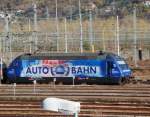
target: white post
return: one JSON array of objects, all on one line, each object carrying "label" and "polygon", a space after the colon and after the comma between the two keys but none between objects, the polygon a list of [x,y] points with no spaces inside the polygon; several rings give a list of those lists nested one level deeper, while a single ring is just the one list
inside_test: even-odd
[{"label": "white post", "polygon": [[[48,36],[47,31],[45,35],[46,37],[46,43],[48,43]],[[44,49],[46,52],[47,47],[45,44]]]},{"label": "white post", "polygon": [[78,113],[74,113],[74,117],[78,117]]},{"label": "white post", "polygon": [[103,35],[102,33],[103,37],[102,36],[103,43],[103,51],[106,51],[105,42],[105,28],[103,28],[103,33],[102,31]]},{"label": "white post", "polygon": [[16,83],[14,83],[13,86],[14,92],[14,96],[16,96]]},{"label": "white post", "polygon": [[9,23],[8,14],[6,12],[5,17],[5,32],[8,33],[9,31]]},{"label": "white post", "polygon": [[[12,58],[12,49],[11,44],[12,46],[11,42],[12,44],[12,32],[10,35],[11,30],[10,26],[11,22],[10,18],[11,20],[11,16],[8,15],[10,14],[4,14],[6,15],[5,18],[5,29],[6,37],[5,41],[6,47],[6,51],[10,52],[10,61]],[[7,49],[7,47],[8,47],[8,48]]]},{"label": "white post", "polygon": [[1,84],[1,80],[3,80],[3,67],[2,56],[1,58],[0,65],[1,63],[0,68],[1,66],[0,70],[1,68],[0,73],[1,71],[0,75],[1,73],[0,82],[0,86]]},{"label": "white post", "polygon": [[134,9],[133,19],[134,31],[134,63],[137,68],[137,49],[136,51],[137,47],[137,40],[136,29],[137,31],[136,22],[137,22],[136,19],[136,6]]},{"label": "white post", "polygon": [[29,17],[28,21],[29,25],[28,23],[28,29],[30,33],[31,30],[31,21]]},{"label": "white post", "polygon": [[75,82],[74,79],[75,81],[75,76],[73,76],[73,87],[75,86]]},{"label": "white post", "polygon": [[33,82],[34,85],[34,89],[33,90],[35,95],[36,91],[36,83],[37,83],[35,79]]},{"label": "white post", "polygon": [[30,44],[30,53],[32,53],[32,48],[31,50],[32,46],[32,42],[28,43]]},{"label": "white post", "polygon": [[10,14],[6,13],[5,16],[5,33],[6,39],[4,41],[4,48],[5,46],[4,50],[5,52],[8,51],[8,47],[7,49],[8,45],[9,33],[10,30],[9,29],[9,17],[8,19],[9,16],[8,15]]},{"label": "white post", "polygon": [[70,13],[71,11],[70,15],[71,13],[70,20],[71,22],[72,20],[73,10],[72,6],[72,2],[73,1],[69,0],[69,3],[71,7],[70,8]]},{"label": "white post", "polygon": [[82,54],[83,50],[83,31],[82,26],[83,28],[82,24],[82,20],[81,7],[81,1],[79,0],[79,10],[80,24],[80,51]]},{"label": "white post", "polygon": [[37,31],[37,7],[35,3],[34,4],[33,8],[34,6],[34,31]]},{"label": "white post", "polygon": [[58,5],[58,1],[56,0],[55,0],[56,4],[55,2],[56,6],[56,10],[55,8],[56,12],[55,10],[56,14],[55,18],[56,26],[56,31],[57,41],[56,39],[57,46],[56,44],[57,48],[57,52],[59,52],[59,29],[58,22],[59,24],[58,19],[58,7],[57,9]]},{"label": "white post", "polygon": [[22,42],[24,43],[24,54],[26,51],[26,42]]},{"label": "white post", "polygon": [[49,20],[49,9],[47,5],[46,10],[47,20]]},{"label": "white post", "polygon": [[117,15],[117,53],[119,57],[120,53],[120,48],[119,35],[119,19]]},{"label": "white post", "polygon": [[11,56],[13,56],[12,53],[12,36],[13,38],[12,34],[12,32],[9,39],[10,39],[10,45],[9,43],[10,49],[10,61],[11,61],[13,57]]},{"label": "white post", "polygon": [[68,51],[68,44],[67,31],[67,21],[65,17],[65,50],[66,54]]},{"label": "white post", "polygon": [[91,48],[92,50],[93,42],[93,23],[92,25],[93,21],[92,16],[92,12],[93,11],[89,10],[89,31],[90,43]]},{"label": "white post", "polygon": [[37,24],[37,7],[35,2],[34,4],[34,34],[35,46],[34,44],[35,48],[34,51],[37,51],[38,40],[36,39],[38,39],[37,36],[37,27],[38,29]]},{"label": "white post", "polygon": [[56,78],[53,79],[54,85],[54,89],[55,87]]},{"label": "white post", "polygon": [[[70,25],[72,23],[73,19],[73,9],[72,0],[69,0],[70,8]],[[69,45],[70,45],[71,49],[70,47],[71,50],[70,51],[72,50],[73,43],[72,30],[69,30],[69,37],[70,41],[71,41]],[[73,28],[73,27],[72,26],[72,28]]]},{"label": "white post", "polygon": [[3,55],[3,43],[2,45],[3,40],[1,36],[0,38],[0,48],[1,58]]}]

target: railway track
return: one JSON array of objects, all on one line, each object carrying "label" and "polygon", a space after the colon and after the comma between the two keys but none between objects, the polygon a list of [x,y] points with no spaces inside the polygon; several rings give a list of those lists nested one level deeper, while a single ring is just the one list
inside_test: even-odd
[{"label": "railway track", "polygon": [[[81,112],[79,113],[79,117],[131,117],[139,117],[150,117],[150,86],[148,85],[139,85],[111,86],[94,85],[88,86],[89,85],[73,86],[66,86],[60,85],[53,87],[54,86],[44,85],[36,85],[35,87],[35,91],[33,85],[17,85],[15,91],[16,91],[14,96],[13,91],[13,85],[4,85],[0,86],[0,116],[3,117],[67,117],[64,115],[60,113],[46,111],[42,109],[42,105],[41,104],[43,100],[47,97],[56,97],[77,101],[81,103]],[[71,116],[66,116],[68,117],[73,117]]]},{"label": "railway track", "polygon": [[[142,105],[134,104],[132,105],[128,103],[120,104],[104,103],[106,104],[96,103],[81,103],[81,111],[79,115],[79,116],[83,117],[86,116],[90,115],[89,116],[102,115],[109,116],[114,114],[114,116],[117,115],[133,115],[148,116],[150,113],[150,109],[149,105]],[[45,116],[51,115],[56,116],[60,115],[61,117],[62,115],[63,114],[52,112],[48,112],[41,109],[41,106],[39,102],[33,102],[31,101],[27,103],[27,102],[18,103],[14,101],[14,102],[9,101],[9,103],[11,103],[11,105],[9,104],[5,105],[5,104],[5,102],[0,104],[0,115],[4,115],[8,116],[13,115],[25,116],[28,117],[32,115],[33,117],[38,115]],[[139,110],[138,112],[136,111]],[[4,108],[4,104],[5,106]]]}]

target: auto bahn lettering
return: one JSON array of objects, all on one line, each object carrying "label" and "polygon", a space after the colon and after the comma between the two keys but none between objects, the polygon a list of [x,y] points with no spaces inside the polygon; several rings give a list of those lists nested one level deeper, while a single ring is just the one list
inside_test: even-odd
[{"label": "auto bahn lettering", "polygon": [[69,67],[65,67],[61,65],[61,66],[54,67],[40,66],[28,67],[26,71],[26,74],[31,75],[37,74],[41,75],[39,74],[44,74],[48,75],[49,74],[51,76],[59,74],[62,75],[60,74],[67,76],[69,74],[96,74],[97,72],[97,67],[93,66],[81,66]]}]

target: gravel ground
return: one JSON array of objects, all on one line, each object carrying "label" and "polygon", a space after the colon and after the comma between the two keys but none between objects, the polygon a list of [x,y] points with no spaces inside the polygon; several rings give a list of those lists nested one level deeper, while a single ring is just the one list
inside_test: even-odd
[{"label": "gravel ground", "polygon": [[134,65],[134,61],[130,61],[128,62],[130,67],[133,69],[133,75],[136,76],[143,76],[141,77],[145,76],[149,76],[150,79],[150,59],[148,60],[146,60],[138,61],[137,64],[139,66],[135,67]]}]

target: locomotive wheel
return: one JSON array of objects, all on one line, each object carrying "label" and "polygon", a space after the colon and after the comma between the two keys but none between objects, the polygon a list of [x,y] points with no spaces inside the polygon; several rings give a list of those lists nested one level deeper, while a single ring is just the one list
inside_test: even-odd
[{"label": "locomotive wheel", "polygon": [[6,79],[5,83],[6,81],[6,84],[11,84],[11,81],[8,79]]},{"label": "locomotive wheel", "polygon": [[118,82],[119,85],[123,85],[124,83],[124,79],[122,78],[120,78]]},{"label": "locomotive wheel", "polygon": [[120,85],[124,85],[128,83],[129,83],[129,79],[127,78],[120,78],[120,79],[118,83]]}]

